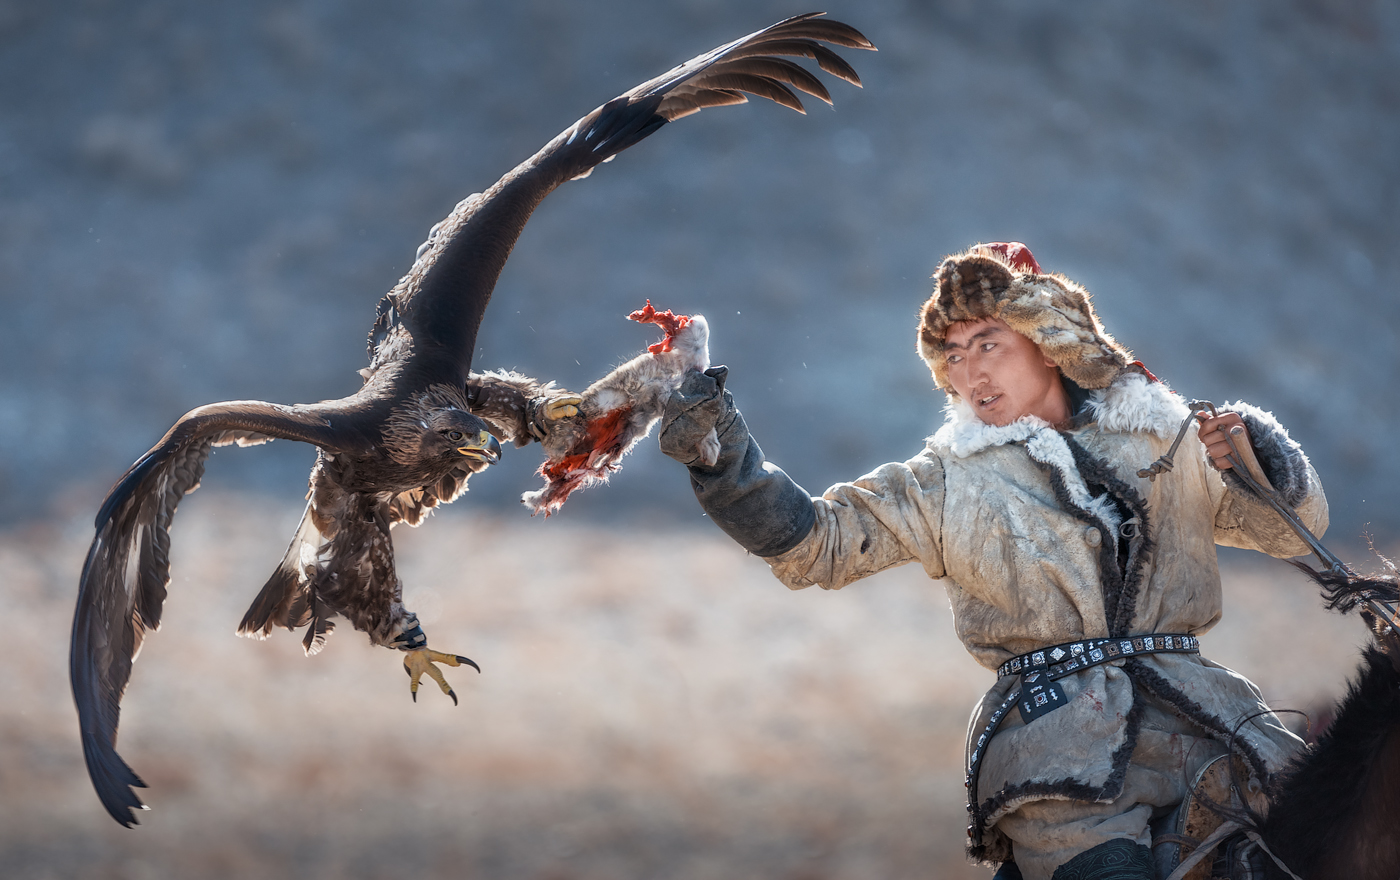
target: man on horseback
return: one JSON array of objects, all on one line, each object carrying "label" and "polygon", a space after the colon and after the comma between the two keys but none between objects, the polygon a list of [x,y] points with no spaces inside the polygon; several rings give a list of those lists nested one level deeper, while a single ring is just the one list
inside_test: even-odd
[{"label": "man on horseback", "polygon": [[[1197,637],[1220,620],[1222,605],[1215,544],[1251,548],[1279,557],[1299,556],[1308,549],[1282,519],[1231,473],[1226,457],[1234,444],[1253,473],[1262,473],[1315,533],[1326,528],[1327,506],[1319,480],[1302,451],[1270,414],[1241,403],[1209,419],[1175,453],[1173,470],[1151,473],[1145,467],[1167,453],[1190,409],[1102,329],[1085,290],[1062,276],[1042,272],[1027,248],[1015,243],[978,246],[944,260],[921,316],[917,349],[948,398],[946,422],[918,455],[812,497],[763,456],[724,386],[724,368],[692,374],[664,416],[661,449],[689,466],[693,489],[710,518],[790,586],[835,589],[885,569],[915,561],[947,588],[958,636],[975,659],[998,676],[973,716],[968,739],[969,854],[1002,867],[1002,877],[1151,879],[1170,870],[1176,856],[1153,864],[1152,833],[1171,824],[1205,767],[1230,752],[1264,790],[1301,743],[1274,717],[1250,681],[1201,657]],[[723,447],[713,467],[696,460],[694,442],[714,427]]]}]

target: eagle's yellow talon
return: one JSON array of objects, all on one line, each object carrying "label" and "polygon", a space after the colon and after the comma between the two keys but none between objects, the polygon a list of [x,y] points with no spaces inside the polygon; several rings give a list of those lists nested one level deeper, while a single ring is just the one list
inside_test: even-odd
[{"label": "eagle's yellow talon", "polygon": [[472,666],[480,672],[479,666],[468,658],[457,655],[443,653],[424,648],[404,652],[403,666],[410,679],[410,690],[414,703],[421,678],[425,673],[438,684],[443,693],[451,697],[455,706],[458,702],[455,693],[446,680],[443,674],[434,664],[443,663],[455,667],[464,664]]},{"label": "eagle's yellow talon", "polygon": [[555,420],[576,416],[578,412],[578,407],[582,402],[582,397],[578,395],[569,395],[555,398],[546,402],[544,409],[544,415],[546,419]]}]

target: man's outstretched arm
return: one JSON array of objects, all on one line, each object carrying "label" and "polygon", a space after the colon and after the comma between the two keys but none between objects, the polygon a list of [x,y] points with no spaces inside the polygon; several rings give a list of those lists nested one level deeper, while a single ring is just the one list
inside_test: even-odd
[{"label": "man's outstretched arm", "polygon": [[[888,568],[919,559],[931,577],[943,577],[940,528],[943,499],[943,469],[938,459],[921,455],[908,462],[886,464],[856,481],[837,484],[815,499],[764,457],[723,385],[727,372],[721,367],[710,370],[708,375],[692,374],[671,401],[663,421],[662,451],[688,465],[693,489],[704,510],[728,534],[753,554],[766,558],[775,576],[792,590],[814,585],[833,590]],[[712,428],[717,432],[721,449],[714,466],[704,466],[697,448]]]}]

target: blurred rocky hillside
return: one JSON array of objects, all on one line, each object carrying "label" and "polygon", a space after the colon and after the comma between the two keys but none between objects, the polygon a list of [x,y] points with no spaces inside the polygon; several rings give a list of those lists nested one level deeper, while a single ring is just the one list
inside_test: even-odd
[{"label": "blurred rocky hillside", "polygon": [[[813,100],[807,118],[761,101],[683,120],[543,204],[506,267],[480,338],[479,367],[513,367],[581,387],[651,339],[622,316],[643,302],[710,316],[713,360],[731,365],[731,386],[766,451],[812,491],[914,452],[940,420],[941,397],[913,352],[915,314],[940,256],[980,240],[1025,240],[1044,265],[1085,283],[1114,334],[1187,396],[1250,400],[1278,412],[1309,451],[1331,492],[1336,549],[1357,556],[1365,524],[1387,541],[1400,531],[1397,380],[1400,376],[1400,6],[1375,0],[1281,0],[1269,3],[975,0],[835,1],[827,10],[865,31],[881,52],[848,54],[866,81],[864,91],[833,82],[834,111]],[[60,507],[94,511],[104,490],[184,411],[212,399],[259,398],[291,402],[342,396],[355,388],[375,303],[409,265],[428,228],[466,194],[485,187],[585,111],[682,59],[806,7],[766,0],[677,0],[673,2],[253,2],[229,4],[86,0],[40,4],[0,2],[0,287],[7,333],[0,398],[0,513],[11,522]],[[648,443],[609,487],[581,494],[563,517],[654,515],[698,521],[683,474]],[[296,499],[313,454],[289,443],[216,454],[207,481]],[[538,461],[528,449],[472,484],[471,505],[510,512]]]}]

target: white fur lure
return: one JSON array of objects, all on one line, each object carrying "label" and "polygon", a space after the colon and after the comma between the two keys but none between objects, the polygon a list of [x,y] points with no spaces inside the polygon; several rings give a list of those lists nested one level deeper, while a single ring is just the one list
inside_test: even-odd
[{"label": "white fur lure", "polygon": [[[667,401],[689,370],[703,371],[709,367],[708,324],[702,315],[674,315],[671,311],[657,312],[648,299],[645,307],[628,315],[629,320],[659,325],[666,335],[641,354],[614,369],[583,391],[577,415],[556,421],[542,444],[548,457],[538,472],[547,480],[544,488],[522,494],[522,502],[535,514],[556,512],[574,490],[606,480],[609,474],[619,469],[621,459],[647,434],[663,414]],[[699,455],[706,464],[713,464],[719,454],[719,440],[712,431],[700,444]]]}]

